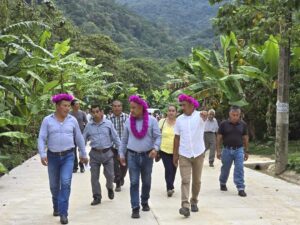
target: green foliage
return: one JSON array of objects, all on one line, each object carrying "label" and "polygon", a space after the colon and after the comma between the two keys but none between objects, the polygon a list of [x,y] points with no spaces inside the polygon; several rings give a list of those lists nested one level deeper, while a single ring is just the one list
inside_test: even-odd
[{"label": "green foliage", "polygon": [[208,48],[212,47],[215,40],[214,32],[212,28],[211,20],[217,13],[218,6],[210,6],[207,0],[190,0],[186,1],[178,0],[142,0],[144,1],[136,0],[116,0],[116,2],[131,10],[137,14],[155,23],[165,27],[177,41],[176,46],[182,46],[185,54],[189,54],[191,48],[197,46],[203,46]]},{"label": "green foliage", "polygon": [[86,34],[104,34],[110,37],[122,47],[125,58],[138,57],[157,57],[169,59],[173,59],[183,53],[180,47],[177,49],[175,39],[169,35],[168,31],[162,26],[149,22],[145,19],[133,13],[121,6],[110,0],[91,0],[87,1],[83,0],[64,0],[62,1],[55,1],[58,6],[63,10],[68,17],[72,19],[77,26]]}]

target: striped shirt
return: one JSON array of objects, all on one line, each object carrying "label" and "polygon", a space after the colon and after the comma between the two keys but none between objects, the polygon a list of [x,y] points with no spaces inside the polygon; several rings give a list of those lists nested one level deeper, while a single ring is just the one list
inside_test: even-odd
[{"label": "striped shirt", "polygon": [[122,135],[123,135],[125,123],[129,116],[125,113],[121,113],[121,115],[119,116],[115,116],[113,113],[111,117],[109,118],[113,124],[115,129],[117,132],[120,139],[121,139]]}]

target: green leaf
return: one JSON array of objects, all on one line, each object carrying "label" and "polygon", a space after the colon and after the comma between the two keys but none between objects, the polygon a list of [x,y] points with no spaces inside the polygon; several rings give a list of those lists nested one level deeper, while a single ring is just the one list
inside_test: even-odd
[{"label": "green leaf", "polygon": [[9,125],[26,125],[28,124],[26,120],[20,117],[13,116],[10,116],[6,117],[0,117],[0,127],[6,126]]},{"label": "green leaf", "polygon": [[27,71],[27,74],[31,76],[33,78],[37,80],[42,84],[44,84],[44,82],[41,77],[32,71]]},{"label": "green leaf", "polygon": [[46,42],[51,38],[51,32],[48,30],[47,30],[43,32],[40,38],[40,43],[39,43],[41,47],[45,47]]},{"label": "green leaf", "polygon": [[264,61],[268,69],[270,76],[273,77],[277,76],[278,71],[279,53],[279,46],[277,40],[271,35],[264,45],[265,47],[262,54],[263,56]]},{"label": "green leaf", "polygon": [[0,164],[0,174],[3,174],[7,172],[7,170],[5,166],[1,163]]},{"label": "green leaf", "polygon": [[4,132],[0,133],[0,137],[4,137],[4,136],[6,137],[20,139],[26,139],[31,137],[28,134],[16,131],[11,131],[9,132]]},{"label": "green leaf", "polygon": [[70,49],[69,42],[70,44],[70,39],[68,39],[66,40],[61,43],[56,43],[53,51],[53,55],[57,57],[57,56],[61,55],[65,55],[69,50]]},{"label": "green leaf", "polygon": [[47,93],[51,90],[55,88],[55,87],[59,85],[59,81],[58,80],[54,80],[48,83],[44,86],[43,93]]}]

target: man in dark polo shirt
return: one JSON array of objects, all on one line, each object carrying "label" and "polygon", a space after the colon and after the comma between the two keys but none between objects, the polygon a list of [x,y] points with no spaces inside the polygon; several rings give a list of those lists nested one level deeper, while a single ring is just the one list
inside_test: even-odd
[{"label": "man in dark polo shirt", "polygon": [[[240,119],[241,113],[241,109],[236,106],[231,106],[229,114],[229,119],[222,122],[220,125],[217,136],[217,158],[222,160],[221,174],[219,178],[221,191],[227,191],[227,187],[226,185],[229,175],[232,163],[234,162],[234,182],[238,190],[238,195],[242,197],[246,197],[245,187],[244,182],[244,160],[246,161],[248,158],[248,144],[249,140],[248,136],[247,125],[245,122]],[[221,145],[223,142],[223,148],[221,153]]]}]

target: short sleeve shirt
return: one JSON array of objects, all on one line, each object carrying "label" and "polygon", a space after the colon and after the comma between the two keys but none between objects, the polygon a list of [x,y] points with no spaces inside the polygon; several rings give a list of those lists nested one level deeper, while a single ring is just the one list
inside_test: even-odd
[{"label": "short sleeve shirt", "polygon": [[227,147],[234,147],[234,148],[243,146],[243,136],[248,135],[248,133],[247,124],[243,121],[239,121],[239,122],[235,124],[231,122],[229,121],[231,120],[225,120],[224,122],[223,120],[219,127],[218,134],[221,134],[223,137],[223,145]]}]

